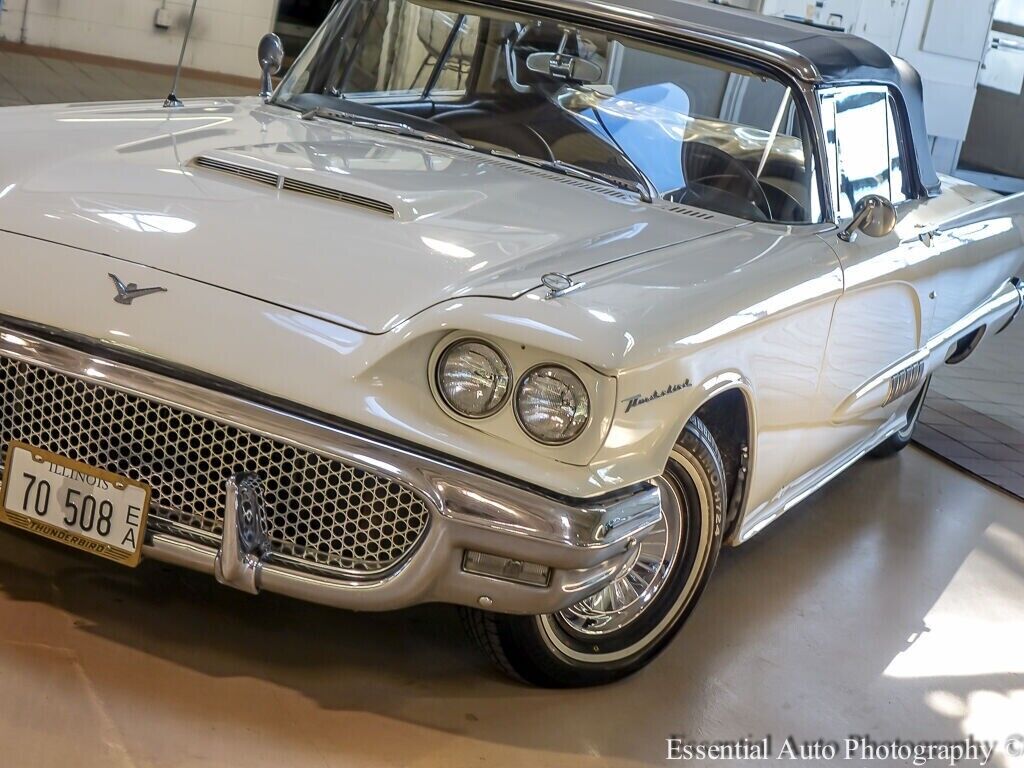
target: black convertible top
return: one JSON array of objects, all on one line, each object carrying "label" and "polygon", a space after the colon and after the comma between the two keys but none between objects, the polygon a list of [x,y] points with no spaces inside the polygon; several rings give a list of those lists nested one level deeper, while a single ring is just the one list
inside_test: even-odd
[{"label": "black convertible top", "polygon": [[892,57],[878,46],[860,37],[819,27],[699,0],[527,0],[513,0],[509,5],[546,7],[614,21],[633,28],[655,29],[681,37],[728,43],[730,48],[744,50],[752,54],[760,52],[804,81],[822,83],[842,83],[850,80],[888,82],[899,85],[902,79]]},{"label": "black convertible top", "polygon": [[909,141],[916,167],[915,178],[918,196],[930,196],[938,193],[940,186],[930,153],[923,103],[923,89],[920,76],[907,62],[893,57],[880,47],[860,37],[698,0],[503,0],[502,5],[527,9],[549,8],[556,14],[598,19],[629,31],[642,32],[662,38],[670,37],[729,53],[756,59],[786,72],[798,80],[817,86],[870,83],[888,86],[903,98],[896,100],[910,131]]}]

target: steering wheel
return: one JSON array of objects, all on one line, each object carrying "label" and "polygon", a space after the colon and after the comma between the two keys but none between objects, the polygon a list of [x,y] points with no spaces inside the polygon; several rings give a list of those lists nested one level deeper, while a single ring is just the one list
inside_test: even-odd
[{"label": "steering wheel", "polygon": [[[701,196],[709,190],[714,192],[716,197],[721,198],[722,193],[730,198],[738,198],[747,205],[741,207],[754,209],[767,220],[772,220],[773,216],[770,203],[764,190],[754,174],[741,162],[727,153],[713,146],[698,142],[684,142],[681,149],[681,162],[686,188],[680,191],[678,202],[684,202],[690,187]],[[743,212],[749,215],[752,211]]]},{"label": "steering wheel", "polygon": [[483,147],[513,152],[526,156],[546,160],[556,160],[555,155],[551,147],[541,134],[528,123],[528,118],[520,113],[504,113],[478,107],[472,107],[439,115],[433,118],[434,122],[453,131],[459,138]]}]

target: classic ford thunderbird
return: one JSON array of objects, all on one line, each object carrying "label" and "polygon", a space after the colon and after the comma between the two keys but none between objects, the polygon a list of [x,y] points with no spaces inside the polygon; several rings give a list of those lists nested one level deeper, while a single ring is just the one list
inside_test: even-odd
[{"label": "classic ford thunderbird", "polygon": [[864,40],[706,4],[665,0],[505,0],[501,3],[420,0],[342,0],[273,91],[283,51],[271,35],[259,46],[266,93],[252,98],[11,108],[0,111],[0,440],[3,446],[2,521],[129,566],[150,558],[209,573],[225,585],[252,593],[266,590],[348,609],[385,610],[431,601],[461,605],[467,628],[506,672],[539,685],[588,685],[617,679],[646,665],[679,631],[708,581],[721,546],[743,543],[865,454],[892,454],[909,443],[933,370],[962,360],[1011,321],[1023,305],[1024,203],[934,173],[919,80],[913,69]]}]

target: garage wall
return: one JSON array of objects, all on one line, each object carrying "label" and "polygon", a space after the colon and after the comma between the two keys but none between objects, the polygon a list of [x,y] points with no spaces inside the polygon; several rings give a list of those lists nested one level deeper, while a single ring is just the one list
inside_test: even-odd
[{"label": "garage wall", "polygon": [[[163,64],[176,64],[191,2],[183,0],[80,0],[3,0],[4,11],[0,16],[0,39],[20,41],[24,9],[28,4],[28,13],[25,43]],[[258,75],[255,50],[260,36],[271,30],[276,0],[200,0],[191,41],[184,65],[199,69],[236,75]],[[159,30],[153,25],[156,12],[164,3],[171,15],[173,26],[168,30]]]},{"label": "garage wall", "polygon": [[924,79],[926,116],[930,135],[958,143],[965,138],[975,98],[978,73],[987,43],[988,32],[991,26],[993,9],[991,0],[911,0],[897,54],[912,63]]}]

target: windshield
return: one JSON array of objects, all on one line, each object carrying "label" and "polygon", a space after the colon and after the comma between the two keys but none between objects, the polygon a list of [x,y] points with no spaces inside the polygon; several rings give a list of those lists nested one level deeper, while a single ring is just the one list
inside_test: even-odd
[{"label": "windshield", "polygon": [[711,58],[651,45],[594,29],[510,14],[504,10],[400,0],[348,0],[337,5],[278,89],[274,102],[319,117],[360,118],[360,125],[407,129],[409,135],[461,142],[480,152],[494,152],[566,172],[587,173],[660,198],[754,220],[793,223],[818,221],[820,214],[809,135],[792,90],[770,76]]}]

